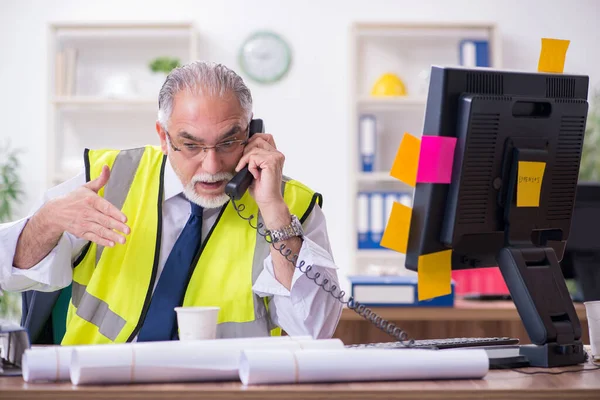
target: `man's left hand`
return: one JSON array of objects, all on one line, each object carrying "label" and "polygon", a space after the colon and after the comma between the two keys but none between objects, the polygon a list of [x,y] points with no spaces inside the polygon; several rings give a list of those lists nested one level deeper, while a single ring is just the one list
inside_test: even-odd
[{"label": "man's left hand", "polygon": [[283,166],[285,158],[283,154],[277,150],[273,137],[269,134],[257,133],[250,138],[248,143],[244,150],[244,154],[238,163],[236,170],[237,172],[247,165],[250,173],[254,176],[254,180],[250,187],[250,193],[258,205],[263,215],[272,209],[280,209],[285,205],[281,191],[281,187]]}]

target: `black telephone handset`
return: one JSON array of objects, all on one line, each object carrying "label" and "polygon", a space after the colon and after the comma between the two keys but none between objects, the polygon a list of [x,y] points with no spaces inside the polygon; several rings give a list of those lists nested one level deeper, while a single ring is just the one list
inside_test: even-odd
[{"label": "black telephone handset", "polygon": [[[249,171],[248,166],[246,166],[236,174],[227,184],[225,188],[225,193],[231,198],[235,200],[240,200],[252,182],[253,178],[252,174]],[[249,137],[252,137],[256,133],[264,133],[265,129],[263,121],[260,119],[252,119],[249,128]]]},{"label": "black telephone handset", "polygon": [[[312,265],[308,265],[303,261],[298,261],[298,255],[292,255],[291,251],[287,249],[284,243],[273,243],[269,234],[269,232],[261,222],[252,222],[256,218],[254,215],[246,216],[242,215],[246,205],[237,203],[242,197],[252,182],[253,177],[246,166],[235,175],[226,185],[225,192],[230,198],[233,206],[240,217],[248,222],[258,233],[290,262],[311,280],[339,301],[386,333],[402,343],[405,347],[410,347],[414,344],[414,340],[408,340],[408,336],[406,332],[396,326],[391,322],[380,317],[369,308],[361,304],[351,297],[346,301],[343,300],[345,292],[341,290],[335,285],[331,284],[327,278],[319,280],[321,274],[315,271],[311,276],[309,273],[312,269]],[[250,121],[249,134],[249,138],[255,133],[265,133],[264,124],[261,119],[254,119]]]}]

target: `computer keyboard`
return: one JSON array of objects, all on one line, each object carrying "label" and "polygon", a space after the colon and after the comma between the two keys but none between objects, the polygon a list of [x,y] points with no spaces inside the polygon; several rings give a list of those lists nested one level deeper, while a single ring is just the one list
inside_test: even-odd
[{"label": "computer keyboard", "polygon": [[[428,348],[445,349],[471,347],[493,346],[506,345],[516,345],[519,343],[519,339],[507,337],[490,337],[486,338],[449,338],[422,340],[415,340],[413,345],[410,346],[410,348]],[[346,348],[369,348],[392,349],[404,349],[409,348],[401,342],[382,342],[380,343],[374,343],[347,345]]]}]

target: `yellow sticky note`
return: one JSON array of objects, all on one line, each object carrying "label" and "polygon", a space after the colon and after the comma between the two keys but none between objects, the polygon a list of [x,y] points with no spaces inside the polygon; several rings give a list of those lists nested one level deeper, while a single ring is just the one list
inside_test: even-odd
[{"label": "yellow sticky note", "polygon": [[420,140],[414,136],[408,133],[404,133],[402,140],[397,152],[394,162],[390,171],[390,175],[415,188],[416,182],[420,149]]},{"label": "yellow sticky note", "polygon": [[542,38],[542,44],[538,66],[538,72],[555,73],[563,73],[566,55],[570,42],[569,40],[552,39],[548,38]]},{"label": "yellow sticky note", "polygon": [[389,220],[380,243],[381,246],[391,249],[404,254],[407,252],[407,247],[412,213],[412,209],[398,202],[394,202]]},{"label": "yellow sticky note", "polygon": [[517,207],[539,207],[540,195],[546,163],[542,162],[518,161],[518,168],[517,193]]},{"label": "yellow sticky note", "polygon": [[419,256],[418,261],[418,297],[419,301],[450,294],[452,290],[451,287],[451,262],[452,250],[446,250],[438,252]]}]

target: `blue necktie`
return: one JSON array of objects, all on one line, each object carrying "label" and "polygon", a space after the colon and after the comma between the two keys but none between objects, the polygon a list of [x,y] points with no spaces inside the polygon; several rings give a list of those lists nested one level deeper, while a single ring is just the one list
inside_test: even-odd
[{"label": "blue necktie", "polygon": [[168,257],[151,300],[147,314],[138,336],[138,341],[159,341],[170,340],[176,337],[176,313],[173,308],[181,305],[187,285],[189,272],[193,261],[201,245],[202,215],[202,208],[191,202],[191,214],[185,226]]}]

